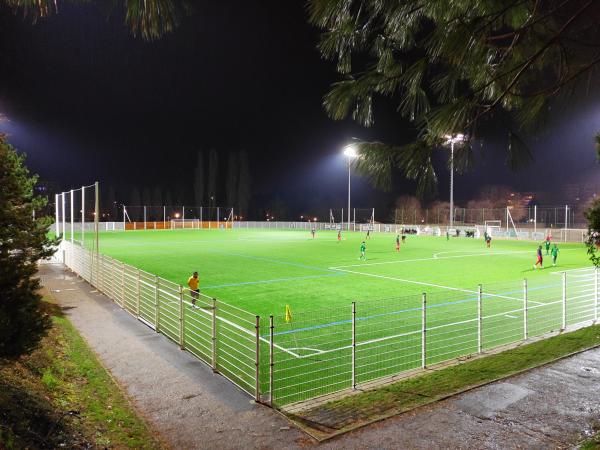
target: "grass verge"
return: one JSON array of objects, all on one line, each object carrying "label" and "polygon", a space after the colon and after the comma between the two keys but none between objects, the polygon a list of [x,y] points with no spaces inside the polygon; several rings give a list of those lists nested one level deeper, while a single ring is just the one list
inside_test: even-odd
[{"label": "grass verge", "polygon": [[343,398],[291,416],[307,432],[321,441],[357,428],[410,410],[423,405],[434,402],[481,385],[519,373],[583,350],[595,347],[600,345],[600,324],[569,332],[481,358],[475,359],[398,382],[386,386]]},{"label": "grass verge", "polygon": [[579,447],[580,450],[599,450],[600,448],[600,431],[599,433],[594,436],[596,437],[593,437],[581,443]]},{"label": "grass verge", "polygon": [[0,448],[134,448],[157,449],[162,448],[160,441],[155,437],[143,419],[137,415],[133,408],[118,386],[70,322],[63,316],[61,308],[46,297],[43,305],[46,312],[52,316],[53,326],[36,351],[15,361],[0,361]]}]

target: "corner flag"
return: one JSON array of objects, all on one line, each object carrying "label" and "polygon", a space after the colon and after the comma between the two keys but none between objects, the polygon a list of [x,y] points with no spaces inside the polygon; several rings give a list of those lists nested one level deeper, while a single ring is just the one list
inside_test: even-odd
[{"label": "corner flag", "polygon": [[291,323],[292,321],[292,313],[290,308],[289,305],[286,305],[285,310],[285,322],[287,323]]}]

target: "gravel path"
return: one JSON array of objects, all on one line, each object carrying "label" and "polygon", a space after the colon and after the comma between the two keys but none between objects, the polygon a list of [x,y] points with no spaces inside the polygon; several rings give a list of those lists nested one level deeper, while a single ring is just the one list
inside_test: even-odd
[{"label": "gravel path", "polygon": [[[248,396],[188,353],[180,351],[176,345],[147,327],[60,265],[47,264],[40,266],[40,275],[45,286],[50,289],[70,319],[136,405],[162,437],[174,449],[298,448],[316,445],[314,441],[292,426],[279,414],[266,407],[254,404]],[[595,349],[558,362],[361,429],[321,445],[325,448],[364,449],[386,449],[409,448],[413,449],[476,448],[502,449],[515,448],[568,448],[600,426],[600,349]]]}]

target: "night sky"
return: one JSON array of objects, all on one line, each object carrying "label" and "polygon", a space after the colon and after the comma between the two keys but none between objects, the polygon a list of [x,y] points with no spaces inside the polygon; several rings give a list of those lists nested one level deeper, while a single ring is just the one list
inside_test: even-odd
[{"label": "night sky", "polygon": [[[354,137],[400,144],[412,140],[412,129],[394,114],[394,106],[389,100],[376,103],[375,125],[367,130],[350,121],[334,122],[327,117],[320,103],[330,84],[339,79],[332,64],[321,59],[316,48],[318,31],[308,25],[303,2],[266,0],[259,2],[229,0],[196,5],[174,33],[152,43],[133,38],[119,15],[93,5],[75,6],[61,3],[60,13],[35,25],[0,6],[0,111],[10,119],[0,129],[8,133],[11,143],[28,154],[28,165],[45,180],[54,181],[65,189],[99,180],[103,186],[116,186],[120,199],[126,201],[131,187],[157,186],[182,191],[185,199],[192,199],[192,174],[198,150],[217,149],[224,175],[228,151],[248,150],[252,174],[253,208],[257,210],[276,195],[289,205],[290,212],[308,210],[312,205],[342,207],[346,200],[346,165],[339,152]],[[569,183],[599,183],[600,168],[595,159],[593,135],[600,130],[600,96],[597,92],[558,111],[542,134],[528,137],[537,162],[517,175],[503,167],[503,141],[494,135],[484,143],[485,160],[480,158],[475,172],[456,178],[456,196],[459,202],[474,196],[481,184],[508,184],[518,190],[551,191],[550,201],[560,202],[562,185]],[[355,206],[388,208],[398,194],[414,194],[414,185],[398,179],[393,193],[376,192],[355,176],[353,194]],[[440,198],[447,199],[447,177],[442,151],[439,155]]]}]

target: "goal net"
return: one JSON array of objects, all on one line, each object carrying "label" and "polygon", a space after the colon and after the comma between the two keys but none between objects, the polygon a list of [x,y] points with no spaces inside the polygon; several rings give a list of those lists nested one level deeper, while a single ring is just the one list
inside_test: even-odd
[{"label": "goal net", "polygon": [[[492,236],[498,232],[502,230],[502,224],[501,220],[486,220],[484,223],[484,227],[483,231],[488,233],[488,235]],[[479,233],[482,235],[485,233]]]},{"label": "goal net", "polygon": [[201,224],[199,219],[172,219],[171,222],[171,229],[199,229]]}]

